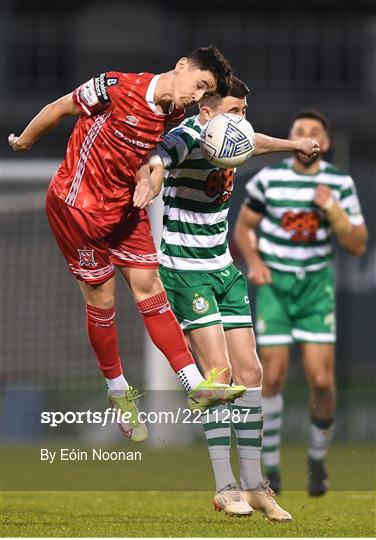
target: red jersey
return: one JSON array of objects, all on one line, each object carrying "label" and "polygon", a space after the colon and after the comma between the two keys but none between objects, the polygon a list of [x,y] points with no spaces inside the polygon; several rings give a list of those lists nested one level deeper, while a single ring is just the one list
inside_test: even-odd
[{"label": "red jersey", "polygon": [[147,73],[131,74],[116,72],[108,72],[93,78],[77,88],[73,94],[73,100],[81,114],[69,139],[65,158],[52,179],[52,186],[57,196],[71,206],[90,212],[119,212],[132,206],[132,198],[135,186],[134,175],[149,152],[161,139],[163,134],[181,121],[184,116],[184,111],[173,106],[168,114],[158,113],[153,99],[155,88],[160,76]]}]

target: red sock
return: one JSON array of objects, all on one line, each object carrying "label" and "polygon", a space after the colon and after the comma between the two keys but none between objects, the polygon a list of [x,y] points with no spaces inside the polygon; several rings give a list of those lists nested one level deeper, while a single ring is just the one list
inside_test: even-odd
[{"label": "red sock", "polygon": [[162,291],[161,293],[137,303],[138,308],[143,317],[145,325],[153,342],[167,358],[172,368],[176,373],[189,364],[194,364],[194,360],[187,346],[183,333],[177,320],[170,307],[167,297],[166,292]]},{"label": "red sock", "polygon": [[121,362],[119,357],[117,332],[115,322],[115,308],[104,309],[94,306],[86,305],[86,320],[88,337],[97,358],[99,366],[102,371],[104,376],[108,379],[112,379],[121,375],[122,371]]}]

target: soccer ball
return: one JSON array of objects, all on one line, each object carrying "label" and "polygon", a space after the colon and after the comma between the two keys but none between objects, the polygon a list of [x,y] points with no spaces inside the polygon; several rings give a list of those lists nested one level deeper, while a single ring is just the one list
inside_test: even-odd
[{"label": "soccer ball", "polygon": [[200,143],[201,150],[206,160],[214,165],[226,168],[239,166],[246,162],[254,152],[255,146],[255,133],[250,123],[245,119],[240,116],[229,113],[225,113],[216,116],[211,119],[204,128],[201,134]]}]

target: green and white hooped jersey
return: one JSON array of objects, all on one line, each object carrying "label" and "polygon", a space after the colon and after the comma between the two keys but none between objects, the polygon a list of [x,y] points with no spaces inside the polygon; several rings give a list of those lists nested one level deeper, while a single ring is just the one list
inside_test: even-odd
[{"label": "green and white hooped jersey", "polygon": [[203,126],[198,122],[198,117],[194,116],[187,119],[166,135],[157,150],[169,172],[164,184],[163,198],[164,202],[164,223],[162,240],[159,252],[159,262],[166,268],[179,271],[216,271],[228,267],[232,262],[227,242],[227,232],[228,228],[227,217],[233,188],[234,170],[217,168],[204,159],[200,149],[199,141]]},{"label": "green and white hooped jersey", "polygon": [[249,196],[244,203],[254,211],[264,214],[259,227],[259,251],[266,264],[277,270],[298,272],[315,271],[328,266],[333,255],[331,241],[332,231],[323,211],[313,201],[315,188],[320,184],[327,185],[332,191],[333,197],[348,214],[352,224],[359,225],[364,222],[355,186],[352,178],[328,162],[320,161],[320,171],[314,175],[307,175],[296,172],[292,167],[293,159],[287,159],[275,165],[263,168],[245,185]]}]

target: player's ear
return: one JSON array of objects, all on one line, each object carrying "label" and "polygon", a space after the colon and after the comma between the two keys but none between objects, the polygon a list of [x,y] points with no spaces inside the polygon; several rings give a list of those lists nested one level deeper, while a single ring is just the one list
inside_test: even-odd
[{"label": "player's ear", "polygon": [[200,114],[205,122],[208,122],[215,114],[212,108],[209,106],[205,104],[201,104],[200,107]]},{"label": "player's ear", "polygon": [[175,74],[180,73],[184,68],[187,64],[188,62],[188,58],[184,57],[181,57],[176,64],[175,69]]}]

